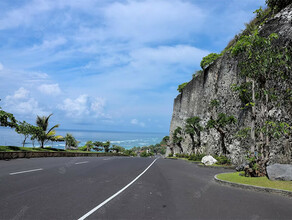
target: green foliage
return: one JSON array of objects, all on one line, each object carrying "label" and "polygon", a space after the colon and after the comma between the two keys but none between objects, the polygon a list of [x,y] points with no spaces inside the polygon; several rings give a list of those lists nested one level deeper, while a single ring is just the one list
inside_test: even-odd
[{"label": "green foliage", "polygon": [[97,151],[99,151],[99,149],[96,149],[96,147],[95,149],[94,146],[95,144],[91,141],[87,141],[84,147],[86,150],[87,151],[91,151],[91,149],[93,149]]},{"label": "green foliage", "polygon": [[76,148],[78,147],[78,143],[79,143],[73,136],[72,134],[68,133],[67,133],[64,139],[65,141],[65,149]]},{"label": "green foliage", "polygon": [[133,151],[134,150],[128,149],[124,151],[124,155],[127,156],[133,156],[134,157],[138,155]]},{"label": "green foliage", "polygon": [[204,156],[207,156],[204,154],[192,154],[187,158],[192,161],[197,161],[197,162],[201,161]]},{"label": "green foliage", "polygon": [[223,113],[219,113],[217,118],[216,120],[212,119],[211,119],[207,122],[206,129],[210,129],[213,128],[218,129],[226,127],[228,125],[235,124],[237,121],[237,119],[233,116],[232,115],[230,116]]},{"label": "green foliage", "polygon": [[216,156],[218,155],[214,156],[214,157],[217,161],[216,164],[219,165],[231,165],[231,160],[227,158],[228,157],[221,155],[223,156]]},{"label": "green foliage", "polygon": [[147,153],[147,151],[144,151],[140,153],[140,157],[145,157],[154,156],[154,153],[150,152]]},{"label": "green foliage", "polygon": [[221,54],[212,53],[208,55],[203,58],[200,64],[201,68],[204,69],[212,63],[222,55],[223,54]]},{"label": "green foliage", "polygon": [[246,127],[246,128],[241,129],[236,133],[236,137],[240,139],[244,139],[248,137],[249,135],[250,137],[251,128],[250,127]]},{"label": "green foliage", "polygon": [[237,92],[241,101],[244,106],[243,109],[252,106],[252,97],[251,86],[251,82],[246,82],[239,85],[235,84],[232,84],[231,87],[232,91]]},{"label": "green foliage", "polygon": [[173,157],[174,156],[173,153],[169,153],[168,157]]},{"label": "green foliage", "polygon": [[292,3],[292,0],[266,0],[266,4],[271,8],[277,10],[275,11],[279,11],[287,6]]},{"label": "green foliage", "polygon": [[17,121],[13,115],[13,114],[5,112],[0,106],[0,126],[15,128],[17,125]]},{"label": "green foliage", "polygon": [[87,151],[88,147],[87,149],[87,145],[79,147],[78,146],[78,150],[81,151]]},{"label": "green foliage", "polygon": [[34,136],[39,133],[41,133],[42,130],[38,127],[32,125],[24,121],[23,122],[19,122],[16,126],[15,130],[18,134],[22,134],[24,137],[23,144],[22,142],[24,148],[24,146],[26,141],[29,136]]},{"label": "green foliage", "polygon": [[215,108],[219,107],[220,103],[219,100],[215,99],[212,99],[210,102],[210,106],[211,108]]},{"label": "green foliage", "polygon": [[186,133],[191,135],[198,134],[199,134],[200,131],[203,131],[203,127],[200,125],[200,121],[201,121],[200,117],[196,116],[194,117],[193,117],[186,119],[186,126],[185,131]]},{"label": "green foliage", "polygon": [[116,151],[116,153],[123,152],[126,150],[125,148],[117,145],[113,145],[112,150]]},{"label": "green foliage", "polygon": [[177,127],[174,131],[173,136],[173,142],[174,144],[178,144],[179,145],[183,140],[182,133],[182,129],[181,127]]},{"label": "green foliage", "polygon": [[179,91],[181,93],[185,87],[188,83],[189,82],[185,82],[185,83],[180,84],[178,87],[177,91]]},{"label": "green foliage", "polygon": [[44,148],[44,144],[48,141],[57,141],[58,139],[59,138],[63,138],[60,136],[55,136],[56,132],[54,129],[59,127],[59,125],[58,124],[53,126],[53,127],[48,130],[49,121],[50,117],[54,114],[50,114],[49,116],[37,116],[36,123],[40,130],[36,132],[36,134],[32,137],[39,141],[41,148]]},{"label": "green foliage", "polygon": [[292,129],[292,125],[291,127],[288,123],[282,122],[266,121],[264,126],[261,129],[261,130],[264,134],[277,139],[286,135],[291,135]]},{"label": "green foliage", "polygon": [[189,158],[189,155],[187,154],[179,153],[174,154],[177,156],[175,157],[182,158]]},{"label": "green foliage", "polygon": [[169,136],[165,136],[160,143],[160,145],[167,145],[169,141],[170,137],[169,139]]}]

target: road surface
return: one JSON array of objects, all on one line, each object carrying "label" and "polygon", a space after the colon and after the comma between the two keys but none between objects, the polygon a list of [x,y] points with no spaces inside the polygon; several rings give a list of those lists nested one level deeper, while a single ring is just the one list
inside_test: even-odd
[{"label": "road surface", "polygon": [[214,174],[227,171],[222,169],[201,168],[195,164],[180,160],[148,158],[114,157],[99,157],[95,158],[83,157],[81,158],[51,158],[19,159],[7,161],[0,161],[0,219],[51,219],[136,219],[233,219],[248,219],[252,220],[263,219],[292,219],[292,199],[278,195],[249,191],[220,185],[213,181]]}]

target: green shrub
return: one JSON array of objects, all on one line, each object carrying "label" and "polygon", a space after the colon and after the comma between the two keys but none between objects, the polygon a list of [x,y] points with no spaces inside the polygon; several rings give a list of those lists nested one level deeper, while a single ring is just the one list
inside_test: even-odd
[{"label": "green shrub", "polygon": [[87,151],[87,146],[82,146],[77,148],[79,149],[77,150],[83,151]]},{"label": "green shrub", "polygon": [[188,83],[189,82],[184,82],[186,83],[181,83],[183,84],[179,85],[177,91],[179,91],[181,94],[182,91]]},{"label": "green shrub", "polygon": [[292,0],[266,0],[266,4],[272,9],[276,9],[274,10],[279,11],[287,6],[292,3]]},{"label": "green shrub", "polygon": [[173,157],[173,153],[169,153],[168,157]]},{"label": "green shrub", "polygon": [[178,153],[177,152],[176,157],[181,158],[188,158],[190,156],[188,154],[184,154]]},{"label": "green shrub", "polygon": [[145,157],[154,156],[154,153],[150,152],[148,153],[145,151],[144,151],[140,153],[140,157]]},{"label": "green shrub", "polygon": [[204,156],[207,156],[204,154],[191,154],[188,159],[192,161],[201,161]]},{"label": "green shrub", "polygon": [[215,61],[215,60],[221,56],[221,54],[212,53],[208,55],[203,58],[200,64],[201,68],[204,69],[209,65]]},{"label": "green shrub", "polygon": [[216,164],[219,165],[231,165],[231,160],[229,159],[225,156],[216,156],[218,155],[214,156],[214,157],[217,161]]}]

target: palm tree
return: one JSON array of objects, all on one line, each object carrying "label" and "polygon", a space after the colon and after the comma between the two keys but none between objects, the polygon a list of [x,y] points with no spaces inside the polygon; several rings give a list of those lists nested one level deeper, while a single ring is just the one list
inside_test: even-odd
[{"label": "palm tree", "polygon": [[68,133],[67,133],[64,139],[65,141],[65,148],[66,150],[68,149],[72,149],[70,148],[75,149],[78,147],[78,143],[79,143],[73,136],[72,134]]},{"label": "palm tree", "polygon": [[54,129],[59,127],[59,124],[55,125],[51,128],[48,131],[48,127],[49,123],[48,124],[49,118],[54,114],[50,114],[50,115],[46,117],[47,116],[37,116],[36,123],[37,125],[41,130],[37,136],[37,140],[39,141],[41,149],[42,148],[44,148],[44,144],[48,141],[50,140],[54,140],[62,137],[58,136],[55,136],[56,132]]}]

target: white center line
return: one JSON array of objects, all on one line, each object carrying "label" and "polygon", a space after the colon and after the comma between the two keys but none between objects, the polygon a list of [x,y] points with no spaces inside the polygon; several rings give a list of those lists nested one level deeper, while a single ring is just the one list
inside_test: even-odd
[{"label": "white center line", "polygon": [[9,175],[13,175],[25,173],[39,171],[44,169],[40,168],[38,169],[36,169],[23,171],[11,173],[9,173]]},{"label": "white center line", "polygon": [[81,164],[88,163],[88,161],[82,161],[84,162],[79,162],[75,163],[76,165]]},{"label": "white center line", "polygon": [[83,220],[85,219],[96,211],[104,205],[110,201],[121,193],[125,190],[130,186],[144,174],[156,161],[159,158],[156,158],[145,170],[132,181],[127,185],[119,191],[110,197],[94,208],[84,215],[77,220]]}]

